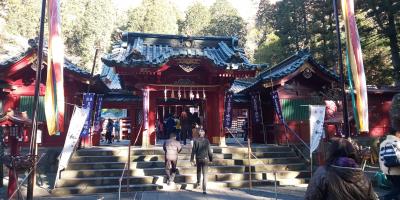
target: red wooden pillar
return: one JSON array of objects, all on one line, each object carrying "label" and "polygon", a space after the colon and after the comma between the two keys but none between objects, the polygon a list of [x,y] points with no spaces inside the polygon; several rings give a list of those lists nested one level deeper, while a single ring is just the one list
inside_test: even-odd
[{"label": "red wooden pillar", "polygon": [[215,144],[219,142],[218,139],[219,134],[218,123],[218,110],[214,108],[218,108],[218,97],[216,93],[217,92],[212,91],[207,93],[206,105],[207,119],[207,128],[206,133],[211,143]]},{"label": "red wooden pillar", "polygon": [[[10,127],[7,127],[9,135],[8,139],[10,147],[10,152],[11,156],[15,156],[19,154],[18,147],[18,139],[16,133],[12,133],[14,132],[10,130]],[[9,180],[7,193],[9,198],[13,193],[14,193],[17,188],[18,178],[18,172],[11,169],[9,171]],[[18,126],[17,128],[19,128]]]},{"label": "red wooden pillar", "polygon": [[144,88],[143,90],[142,88],[143,94],[143,121],[142,140],[142,147],[148,147],[150,143],[149,142],[149,117],[150,100],[149,102],[150,96],[150,89],[148,88]]},{"label": "red wooden pillar", "polygon": [[148,116],[149,124],[148,132],[149,136],[149,144],[154,145],[156,144],[156,131],[155,127],[156,123],[156,110],[157,106],[156,105],[157,95],[157,91],[152,91],[154,92],[150,92],[149,107],[149,112]]},{"label": "red wooden pillar", "polygon": [[218,117],[218,123],[219,137],[219,146],[225,147],[226,146],[225,135],[225,131],[223,127],[224,108],[225,100],[225,90],[222,86],[218,91],[218,113],[217,111]]},{"label": "red wooden pillar", "polygon": [[222,87],[220,89],[216,91],[208,92],[206,101],[207,123],[207,135],[211,142],[211,143],[215,144],[219,144],[221,146],[226,146],[225,139],[225,133],[223,129],[223,121],[224,105],[224,101],[225,93]]}]

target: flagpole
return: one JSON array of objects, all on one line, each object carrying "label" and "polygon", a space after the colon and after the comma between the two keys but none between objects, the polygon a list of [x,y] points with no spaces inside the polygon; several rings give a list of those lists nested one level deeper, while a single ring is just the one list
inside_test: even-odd
[{"label": "flagpole", "polygon": [[337,4],[337,0],[333,0],[334,16],[335,14],[336,27],[337,39],[338,47],[337,52],[338,50],[338,59],[340,74],[340,84],[342,95],[343,116],[343,121],[344,125],[342,131],[347,139],[350,135],[350,131],[348,117],[347,98],[345,89],[344,72],[343,64],[342,59],[342,54],[341,41],[340,34],[339,21]]},{"label": "flagpole", "polygon": [[45,14],[46,4],[46,0],[42,0],[42,2],[40,24],[39,45],[37,55],[38,53],[38,63],[36,71],[35,92],[34,98],[33,119],[30,146],[30,155],[33,156],[33,169],[31,173],[29,174],[27,188],[27,200],[33,200],[33,192],[35,183],[36,169],[36,159],[37,145],[36,141],[37,133],[37,117],[39,101],[39,96],[41,77],[41,70],[43,62],[43,51],[44,29]]},{"label": "flagpole", "polygon": [[[90,91],[91,86],[92,82],[92,78],[94,73],[94,69],[96,65],[96,63],[98,52],[98,50],[100,49],[96,48],[92,67],[91,72],[89,79],[89,81],[87,89],[87,93],[91,92]],[[82,139],[86,141],[86,142],[84,142],[84,147],[86,143],[89,143],[89,147],[92,146],[92,136],[91,132],[92,130],[92,126],[94,122],[94,120],[90,121],[92,122],[89,127],[89,134],[87,135],[88,136]],[[89,115],[90,120],[91,119],[93,118],[92,115]],[[95,102],[93,102],[93,108],[95,108]],[[90,112],[89,114],[91,114]]]}]

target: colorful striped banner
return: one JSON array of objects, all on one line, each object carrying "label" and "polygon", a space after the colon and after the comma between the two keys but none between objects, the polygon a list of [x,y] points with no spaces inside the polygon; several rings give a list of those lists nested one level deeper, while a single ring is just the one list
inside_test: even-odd
[{"label": "colorful striped banner", "polygon": [[59,0],[49,0],[48,4],[49,24],[49,37],[48,48],[47,75],[45,95],[45,112],[47,124],[49,135],[54,135],[59,132],[64,132],[64,99],[63,76],[64,52],[64,47],[63,42],[61,36],[61,31],[60,4]]},{"label": "colorful striped banner", "polygon": [[343,16],[345,22],[346,36],[346,41],[351,68],[352,78],[356,92],[356,108],[358,116],[359,124],[359,132],[369,132],[368,117],[368,104],[367,95],[366,80],[363,63],[362,56],[360,41],[356,22],[354,12],[354,0],[341,0]]}]

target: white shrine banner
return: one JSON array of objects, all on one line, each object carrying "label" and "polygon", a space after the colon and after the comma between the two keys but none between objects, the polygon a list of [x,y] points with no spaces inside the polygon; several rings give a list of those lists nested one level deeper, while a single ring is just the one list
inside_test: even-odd
[{"label": "white shrine banner", "polygon": [[59,162],[58,167],[57,174],[54,186],[56,187],[57,181],[59,180],[60,176],[60,171],[66,169],[71,156],[74,151],[75,146],[79,139],[80,135],[85,123],[89,113],[89,109],[85,109],[75,106],[74,111],[71,118],[70,123],[66,137],[63,149],[59,157]]},{"label": "white shrine banner", "polygon": [[310,114],[310,119],[309,117],[310,123],[310,155],[318,148],[320,141],[321,138],[324,133],[324,124],[325,110],[326,106],[324,105],[311,105],[309,106]]}]

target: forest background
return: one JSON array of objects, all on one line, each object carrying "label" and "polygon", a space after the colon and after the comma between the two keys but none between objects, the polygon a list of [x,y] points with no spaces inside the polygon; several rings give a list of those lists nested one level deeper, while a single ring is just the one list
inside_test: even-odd
[{"label": "forest background", "polygon": [[[65,44],[67,57],[75,63],[83,68],[89,69],[93,64],[94,53],[96,48],[100,49],[101,53],[108,53],[119,38],[120,32],[129,31],[169,34],[178,34],[194,36],[204,35],[235,36],[239,38],[241,43],[251,61],[257,63],[267,63],[272,66],[280,62],[289,56],[299,51],[308,50],[319,63],[335,71],[338,69],[338,59],[335,18],[333,12],[333,0],[247,0],[249,4],[255,5],[254,9],[248,11],[247,15],[252,17],[243,18],[243,10],[238,10],[231,4],[233,0],[215,0],[211,4],[207,1],[192,1],[184,11],[178,8],[178,1],[168,0],[150,0],[136,1],[134,7],[128,1],[114,0],[61,0],[62,31]],[[356,15],[362,47],[364,64],[367,78],[367,85],[395,85],[400,83],[400,56],[399,52],[400,12],[400,2],[395,0],[355,0]],[[0,0],[0,44],[10,43],[12,37],[35,38],[39,34],[40,0]],[[345,45],[344,26],[340,22],[342,45]],[[0,45],[0,55],[9,53],[5,45]],[[98,58],[96,67],[101,66]]]}]

